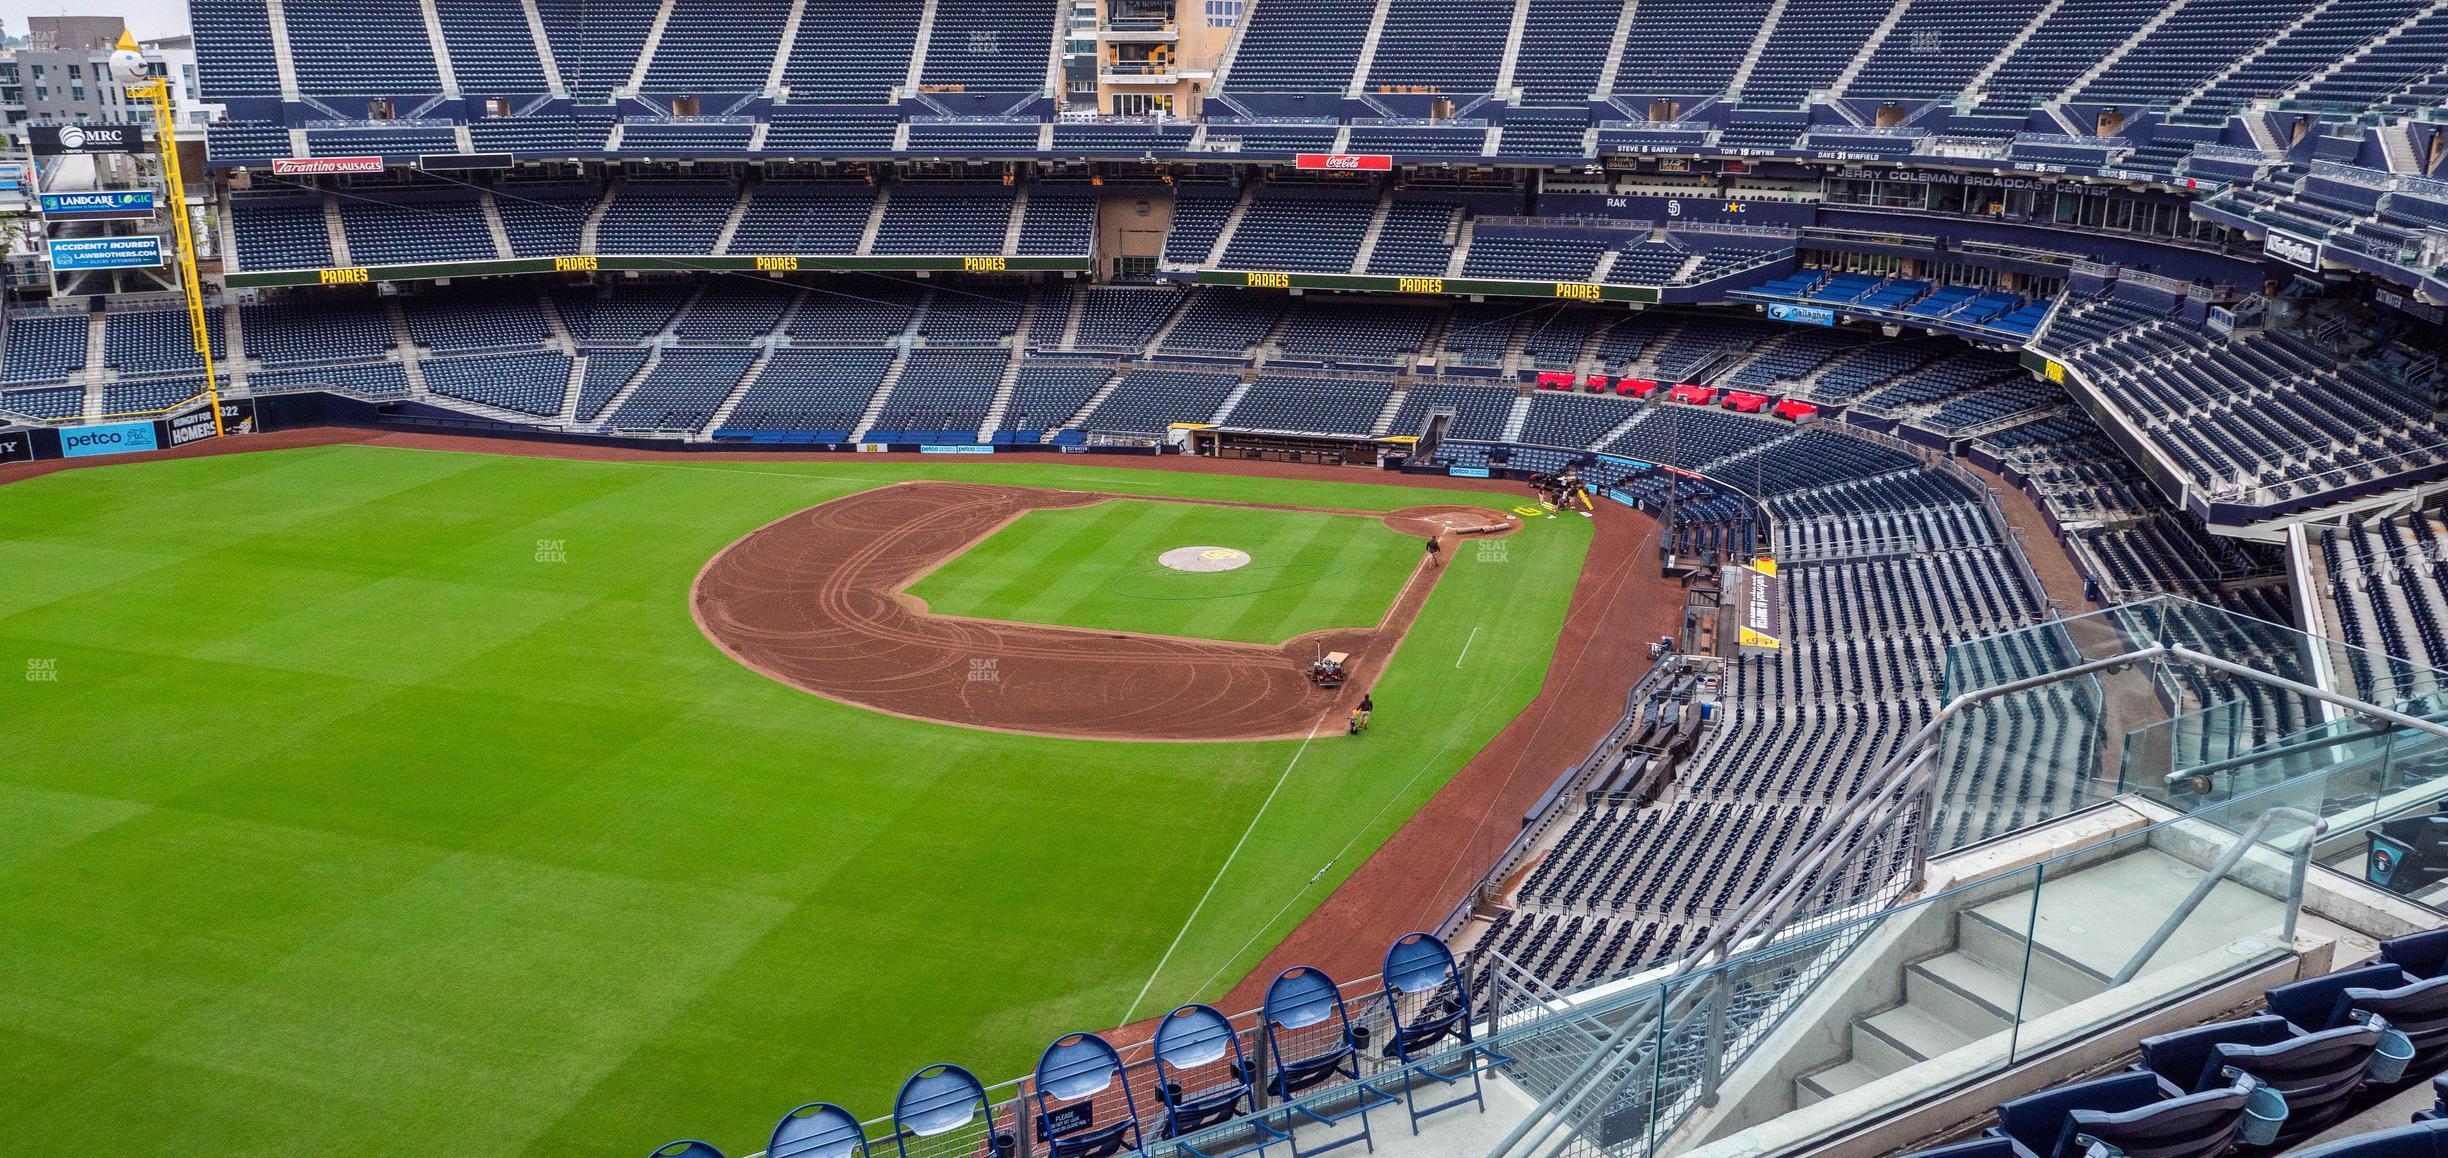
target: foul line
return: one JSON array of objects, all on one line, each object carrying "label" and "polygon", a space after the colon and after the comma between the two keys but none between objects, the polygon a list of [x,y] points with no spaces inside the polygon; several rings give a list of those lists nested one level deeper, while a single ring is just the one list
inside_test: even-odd
[{"label": "foul line", "polygon": [[1461,667],[1464,659],[1480,628],[1475,625],[1458,655],[1455,666],[1457,669]]},{"label": "foul line", "polygon": [[1322,716],[1312,727],[1225,860],[1142,988],[1121,1020],[1120,1024],[1130,1024],[1139,1005],[1144,999],[1229,869],[1280,791],[1323,722]]}]

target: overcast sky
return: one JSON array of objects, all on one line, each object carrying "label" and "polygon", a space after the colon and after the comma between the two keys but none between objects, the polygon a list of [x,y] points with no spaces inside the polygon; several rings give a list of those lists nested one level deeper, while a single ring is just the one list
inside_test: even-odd
[{"label": "overcast sky", "polygon": [[12,38],[26,34],[29,15],[116,15],[124,18],[141,39],[181,34],[188,31],[187,0],[0,0],[0,24]]}]

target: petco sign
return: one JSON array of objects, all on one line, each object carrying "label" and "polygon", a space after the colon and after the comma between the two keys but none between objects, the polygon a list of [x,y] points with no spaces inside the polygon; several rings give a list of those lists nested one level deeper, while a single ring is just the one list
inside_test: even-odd
[{"label": "petco sign", "polygon": [[1347,154],[1303,153],[1296,155],[1296,168],[1303,170],[1357,171],[1388,171],[1392,168],[1390,155],[1368,154],[1363,155]]},{"label": "petco sign", "polygon": [[2289,234],[2273,231],[2265,237],[2265,254],[2288,264],[2316,272],[2321,269],[2321,243]]},{"label": "petco sign", "polygon": [[73,458],[155,450],[157,445],[154,425],[150,422],[128,422],[63,428],[60,432],[63,457]]},{"label": "petco sign", "polygon": [[277,175],[315,176],[320,175],[378,173],[385,167],[380,156],[359,156],[354,157],[306,158],[283,158],[272,161],[272,171]]}]

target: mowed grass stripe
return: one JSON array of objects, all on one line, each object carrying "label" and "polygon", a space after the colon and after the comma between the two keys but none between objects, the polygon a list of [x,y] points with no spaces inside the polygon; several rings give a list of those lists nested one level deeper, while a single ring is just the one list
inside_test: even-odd
[{"label": "mowed grass stripe", "polygon": [[[550,1156],[630,1153],[685,1134],[753,1153],[780,1112],[819,1092],[873,1115],[909,1068],[953,1058],[994,1080],[1023,1071],[1054,1034],[1117,1021],[1288,759],[1292,743],[1139,745],[1050,740],[929,726],[804,695],[736,666],[694,628],[686,593],[706,558],[756,525],[875,481],[930,477],[1084,490],[1154,485],[1202,497],[1382,510],[1450,497],[1406,488],[1108,470],[1069,463],[776,463],[735,471],[702,464],[564,462],[354,446],[82,469],[0,487],[0,542],[65,570],[41,597],[0,606],[0,671],[57,658],[58,683],[0,680],[2,837],[17,838],[0,865],[0,1079],[12,1090],[0,1145],[112,1154],[389,1152],[411,1137],[421,1149]],[[1588,539],[1575,519],[1524,533],[1508,581],[1442,587],[1380,688],[1382,729],[1361,741],[1321,737],[1188,936],[1154,994],[1189,1001],[1248,944],[1259,953],[1528,698]],[[1476,623],[1470,682],[1436,670]],[[537,538],[564,541],[567,562],[538,562]],[[1339,850],[1338,868],[1312,893],[1301,884]]]}]

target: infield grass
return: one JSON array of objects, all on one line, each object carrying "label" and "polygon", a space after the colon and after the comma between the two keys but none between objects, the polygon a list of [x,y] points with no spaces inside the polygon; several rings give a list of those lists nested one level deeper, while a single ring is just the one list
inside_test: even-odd
[{"label": "infield grass", "polygon": [[751,1154],[787,1108],[820,1097],[875,1116],[910,1069],[952,1059],[994,1081],[1021,1073],[1048,1039],[1220,995],[1534,695],[1590,538],[1584,519],[1536,521],[1494,561],[1454,560],[1376,691],[1376,729],[1359,739],[1158,746],[1029,738],[906,721],[807,695],[738,667],[700,635],[687,610],[691,579],[719,548],[780,515],[869,486],[919,477],[1371,510],[1451,500],[1450,491],[1043,464],[592,462],[339,446],[71,470],[0,489],[0,1146],[13,1151],[138,1156],[363,1154],[634,1155],[681,1135]]},{"label": "infield grass", "polygon": [[[1424,551],[1424,540],[1392,531],[1378,518],[1220,505],[1123,499],[1078,508],[1028,511],[910,587],[936,614],[1252,643],[1279,643],[1299,635],[1331,628],[1369,628],[1382,620]],[[1158,556],[1187,545],[1238,549],[1251,557],[1245,566],[1229,571],[1187,572],[1163,566]]]}]

